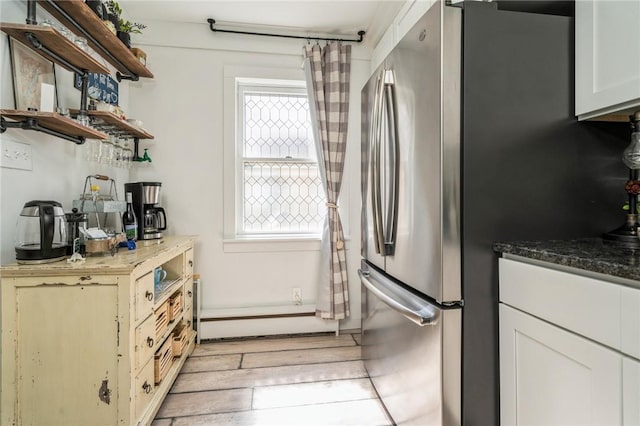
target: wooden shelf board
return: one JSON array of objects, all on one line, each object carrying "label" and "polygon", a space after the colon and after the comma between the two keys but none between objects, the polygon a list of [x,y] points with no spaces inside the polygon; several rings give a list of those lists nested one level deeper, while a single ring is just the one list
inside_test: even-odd
[{"label": "wooden shelf board", "polygon": [[[132,125],[126,121],[121,119],[113,113],[105,111],[100,111],[90,110],[86,113],[91,117],[99,118],[103,120],[107,126],[112,126],[132,137],[136,137],[140,139],[154,139],[154,136],[142,129]],[[79,110],[71,108],[70,113],[74,115],[79,113]]]},{"label": "wooden shelf board", "polygon": [[104,133],[82,125],[74,120],[56,113],[48,112],[22,111],[15,110],[1,109],[0,114],[2,116],[15,121],[21,121],[28,118],[35,118],[40,126],[45,128],[76,137],[82,137],[94,139],[107,139],[108,135]]},{"label": "wooden shelf board", "polygon": [[[102,56],[121,72],[126,73],[131,72],[141,77],[153,78],[153,75],[118,38],[90,8],[85,4],[83,0],[64,0],[55,3],[82,27],[127,68],[125,69],[121,67],[106,55],[90,40],[88,40],[89,45],[100,55]],[[43,0],[38,0],[38,3],[71,31],[81,36],[76,27],[72,24],[49,3]]]},{"label": "wooden shelf board", "polygon": [[109,74],[109,69],[88,54],[55,29],[51,27],[25,24],[4,23],[0,23],[0,30],[16,39],[24,45],[38,54],[70,71],[73,71],[66,66],[44,52],[34,47],[25,35],[32,32],[44,46],[56,54],[65,59],[74,66],[82,70],[98,73]]}]

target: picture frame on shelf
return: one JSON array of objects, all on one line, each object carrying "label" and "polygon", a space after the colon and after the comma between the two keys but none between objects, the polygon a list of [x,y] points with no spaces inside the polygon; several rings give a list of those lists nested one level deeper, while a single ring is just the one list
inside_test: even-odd
[{"label": "picture frame on shelf", "polygon": [[43,107],[48,110],[55,111],[57,106],[57,93],[55,73],[55,66],[52,62],[42,57],[12,37],[9,37],[9,44],[12,70],[12,74],[15,106],[16,110],[25,111],[42,111]]}]

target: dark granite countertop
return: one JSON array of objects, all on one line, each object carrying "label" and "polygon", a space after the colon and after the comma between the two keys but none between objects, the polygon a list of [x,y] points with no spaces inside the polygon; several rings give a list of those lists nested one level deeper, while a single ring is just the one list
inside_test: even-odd
[{"label": "dark granite countertop", "polygon": [[590,239],[535,241],[500,242],[493,244],[494,251],[534,259],[622,278],[640,281],[640,250],[628,248],[615,243],[606,242],[599,238]]}]

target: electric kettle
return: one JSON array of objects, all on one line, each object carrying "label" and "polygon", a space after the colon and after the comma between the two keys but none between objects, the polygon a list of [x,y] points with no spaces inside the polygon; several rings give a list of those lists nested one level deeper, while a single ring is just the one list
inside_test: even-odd
[{"label": "electric kettle", "polygon": [[31,263],[45,263],[57,261],[65,258],[67,242],[66,233],[66,223],[65,214],[60,203],[53,201],[30,201],[25,204],[18,219],[15,243],[16,258],[18,263],[24,264]]}]

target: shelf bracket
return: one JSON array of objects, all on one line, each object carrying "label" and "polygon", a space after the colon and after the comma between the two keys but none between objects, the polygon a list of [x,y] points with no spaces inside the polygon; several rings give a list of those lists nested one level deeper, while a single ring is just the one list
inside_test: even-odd
[{"label": "shelf bracket", "polygon": [[52,51],[42,44],[35,34],[30,32],[26,32],[25,36],[29,41],[34,48],[43,52],[47,55],[55,59],[59,63],[63,65],[80,74],[88,72],[79,68],[70,63],[65,59],[61,57]]},{"label": "shelf bracket", "polygon": [[27,13],[26,24],[31,25],[37,25],[36,14],[36,3],[38,3],[34,0],[27,0]]},{"label": "shelf bracket", "polygon": [[140,162],[142,161],[142,157],[139,156],[139,138],[135,137],[137,138],[134,138],[134,151],[132,161]]},{"label": "shelf bracket", "polygon": [[139,81],[139,76],[137,75],[126,75],[122,74],[118,71],[117,73],[116,71],[116,77],[118,82],[121,82],[121,80],[128,80],[135,81]]},{"label": "shelf bracket", "polygon": [[86,70],[80,73],[82,82],[81,87],[81,91],[80,110],[79,115],[87,116],[87,110],[88,88],[88,73]]},{"label": "shelf bracket", "polygon": [[4,133],[9,128],[19,128],[25,130],[32,130],[48,134],[60,138],[73,142],[78,145],[84,144],[86,139],[80,136],[72,136],[44,127],[40,126],[36,118],[28,118],[22,121],[11,122],[7,121],[2,117],[0,117],[1,124],[0,125],[0,133]]}]

